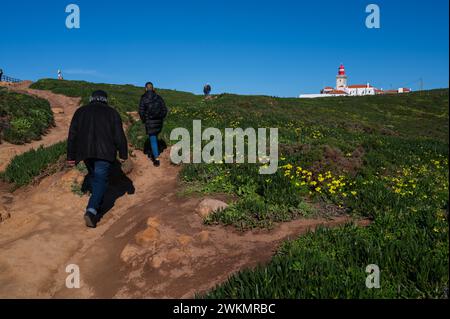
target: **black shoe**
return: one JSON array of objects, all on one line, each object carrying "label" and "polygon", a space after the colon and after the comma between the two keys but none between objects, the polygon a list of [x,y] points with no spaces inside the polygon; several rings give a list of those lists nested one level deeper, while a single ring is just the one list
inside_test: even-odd
[{"label": "black shoe", "polygon": [[86,226],[92,228],[96,228],[97,222],[97,216],[93,214],[90,212],[86,212],[84,216],[85,222],[86,222]]},{"label": "black shoe", "polygon": [[160,161],[159,160],[155,160],[154,159],[153,164],[155,167],[159,167],[160,165]]}]

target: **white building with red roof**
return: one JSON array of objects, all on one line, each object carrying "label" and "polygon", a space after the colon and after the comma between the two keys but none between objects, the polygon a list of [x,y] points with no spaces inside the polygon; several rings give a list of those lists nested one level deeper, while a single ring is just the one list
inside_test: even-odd
[{"label": "white building with red roof", "polygon": [[411,92],[411,89],[404,88],[400,88],[397,90],[384,91],[373,86],[369,83],[363,84],[348,85],[348,78],[346,74],[345,68],[343,64],[341,64],[338,70],[338,73],[336,77],[336,86],[335,88],[328,86],[322,89],[320,94],[304,94],[300,95],[300,98],[314,98],[323,97],[346,96],[359,96],[374,95],[390,93],[391,94],[407,93]]},{"label": "white building with red roof", "polygon": [[344,91],[348,96],[358,96],[371,95],[375,95],[377,89],[369,84],[370,83],[364,84],[348,85],[347,82],[348,78],[346,74],[345,68],[343,64],[341,64],[338,70],[338,74],[336,77],[336,89]]}]

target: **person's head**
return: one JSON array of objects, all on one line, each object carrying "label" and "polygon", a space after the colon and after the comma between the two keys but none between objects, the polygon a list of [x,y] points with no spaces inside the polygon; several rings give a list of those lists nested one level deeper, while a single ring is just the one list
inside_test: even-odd
[{"label": "person's head", "polygon": [[90,102],[98,102],[107,104],[108,102],[108,97],[106,92],[102,90],[98,90],[93,92],[90,98]]},{"label": "person's head", "polygon": [[152,82],[147,82],[145,85],[145,90],[148,91],[154,91],[154,87]]}]

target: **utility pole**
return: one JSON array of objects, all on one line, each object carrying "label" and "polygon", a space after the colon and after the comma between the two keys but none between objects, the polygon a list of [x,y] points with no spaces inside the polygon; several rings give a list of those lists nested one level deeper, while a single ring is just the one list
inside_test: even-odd
[{"label": "utility pole", "polygon": [[419,81],[420,81],[420,92],[424,91],[423,90],[424,84],[422,76]]}]

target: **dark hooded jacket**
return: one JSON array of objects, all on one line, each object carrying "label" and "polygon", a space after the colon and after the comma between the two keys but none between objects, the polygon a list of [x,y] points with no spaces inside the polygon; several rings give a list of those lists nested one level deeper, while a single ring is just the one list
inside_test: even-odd
[{"label": "dark hooded jacket", "polygon": [[206,86],[205,84],[203,91],[205,95],[209,95],[211,92],[211,87],[208,83]]},{"label": "dark hooded jacket", "polygon": [[139,114],[142,121],[145,125],[147,134],[150,135],[155,135],[160,133],[163,127],[163,122],[168,112],[167,108],[163,99],[157,94],[153,91],[149,90],[141,98],[139,108]]},{"label": "dark hooded jacket", "polygon": [[79,108],[75,113],[72,119],[69,131],[67,146],[67,156],[68,160],[74,160],[78,162],[90,158],[105,160],[112,162],[116,160],[117,151],[121,159],[128,159],[128,147],[126,137],[123,130],[121,117],[117,111],[105,103],[97,102],[93,102],[85,106]]}]

